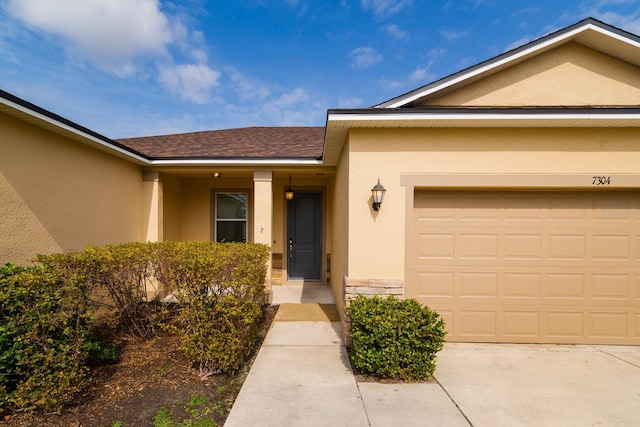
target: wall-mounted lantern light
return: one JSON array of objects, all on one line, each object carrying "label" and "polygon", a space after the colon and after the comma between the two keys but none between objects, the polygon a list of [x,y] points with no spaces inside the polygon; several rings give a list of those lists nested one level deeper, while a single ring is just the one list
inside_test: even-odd
[{"label": "wall-mounted lantern light", "polygon": [[377,183],[372,189],[373,204],[372,205],[374,211],[379,211],[381,205],[383,201],[386,190],[380,183],[380,179],[379,178]]},{"label": "wall-mounted lantern light", "polygon": [[292,200],[294,196],[294,192],[291,186],[291,175],[289,175],[289,186],[285,192],[285,196],[286,200]]}]

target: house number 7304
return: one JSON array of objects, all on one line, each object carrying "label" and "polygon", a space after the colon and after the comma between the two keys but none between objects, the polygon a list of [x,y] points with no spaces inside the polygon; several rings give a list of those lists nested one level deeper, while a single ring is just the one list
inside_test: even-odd
[{"label": "house number 7304", "polygon": [[592,185],[600,186],[605,185],[609,185],[611,184],[611,180],[610,176],[593,176],[592,179],[593,177]]}]

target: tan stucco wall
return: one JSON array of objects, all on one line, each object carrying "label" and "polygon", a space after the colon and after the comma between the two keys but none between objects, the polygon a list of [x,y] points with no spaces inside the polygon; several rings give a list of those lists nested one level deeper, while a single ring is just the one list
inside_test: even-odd
[{"label": "tan stucco wall", "polygon": [[[204,241],[212,239],[212,190],[217,189],[220,191],[231,191],[240,190],[245,191],[251,196],[253,192],[253,179],[227,178],[222,179],[204,178],[184,178],[182,181],[182,209],[181,220],[182,240],[187,241]],[[248,218],[249,224],[249,231],[248,235],[251,236],[252,230],[252,217]],[[249,211],[251,212],[253,204],[250,196],[249,205]]]},{"label": "tan stucco wall", "polygon": [[253,237],[252,242],[259,243],[271,246],[272,242],[273,228],[273,175],[272,171],[264,171],[260,170],[254,172],[253,181]]},{"label": "tan stucco wall", "polygon": [[285,220],[286,202],[284,193],[288,185],[288,179],[282,178],[275,178],[273,184],[273,192],[274,196],[273,209],[273,224],[272,247],[272,252],[278,254],[284,254],[284,250],[286,237],[286,227]]},{"label": "tan stucco wall", "polygon": [[349,275],[349,199],[350,195],[349,190],[349,167],[350,163],[349,142],[347,141],[345,145],[339,162],[336,171],[334,188],[332,194],[332,223],[333,227],[332,234],[332,243],[331,248],[332,254],[331,263],[332,277],[331,284],[333,293],[339,312],[342,312],[343,304],[343,277]]},{"label": "tan stucco wall", "polygon": [[174,175],[165,173],[163,176],[163,210],[164,240],[169,241],[180,241],[182,237],[181,223],[182,207],[181,209],[182,197],[182,179]]},{"label": "tan stucco wall", "polygon": [[101,151],[83,145],[8,116],[0,114],[0,231],[0,262],[26,263],[37,254],[81,249],[89,245],[101,245],[142,240],[142,173],[139,167]]},{"label": "tan stucco wall", "polygon": [[608,106],[614,105],[637,106],[640,95],[640,74],[636,67],[575,43],[567,44],[474,83],[460,90],[441,97],[430,100],[423,105],[468,106]]},{"label": "tan stucco wall", "polygon": [[[348,241],[338,238],[333,248],[342,248],[348,243],[347,266],[340,266],[351,278],[402,279],[404,275],[405,229],[405,189],[399,185],[401,175],[432,173],[437,174],[475,173],[480,174],[631,174],[639,173],[640,151],[637,141],[640,137],[640,129],[473,129],[467,130],[445,129],[411,129],[397,130],[353,129],[350,133],[348,149],[349,170],[348,175],[349,189],[347,214],[349,219]],[[377,214],[372,210],[370,190],[379,178],[387,190],[383,205]],[[336,193],[343,191],[344,186],[343,169],[339,166]],[[338,201],[337,208],[345,212]]]}]

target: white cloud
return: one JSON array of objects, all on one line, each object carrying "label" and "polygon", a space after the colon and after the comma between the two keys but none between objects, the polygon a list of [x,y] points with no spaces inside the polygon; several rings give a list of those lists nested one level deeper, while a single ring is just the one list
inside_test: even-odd
[{"label": "white cloud", "polygon": [[387,33],[391,35],[394,39],[399,40],[407,39],[409,35],[406,31],[402,30],[398,25],[394,24],[389,24],[382,27]]},{"label": "white cloud", "polygon": [[436,47],[429,50],[428,54],[430,58],[436,59],[440,59],[445,57],[447,53],[445,49],[440,47]]},{"label": "white cloud", "polygon": [[526,14],[530,14],[535,13],[540,11],[540,7],[529,7],[517,10],[509,15],[513,17],[518,16]]},{"label": "white cloud", "polygon": [[442,29],[440,32],[441,34],[446,40],[451,41],[465,37],[469,36],[469,31],[463,31],[455,29]]},{"label": "white cloud", "polygon": [[317,100],[323,97],[317,97],[312,98],[307,90],[303,88],[295,88],[288,92],[281,95],[275,99],[262,104],[260,114],[256,120],[273,124],[280,126],[287,126],[308,125],[318,120],[328,107]]},{"label": "white cloud", "polygon": [[266,86],[252,79],[246,77],[233,67],[225,67],[225,73],[230,76],[232,84],[234,90],[242,101],[250,100],[263,99],[270,95],[271,93],[270,89]]},{"label": "white cloud", "polygon": [[372,9],[375,15],[390,15],[396,13],[405,8],[413,4],[413,0],[362,0],[361,3],[364,10]]},{"label": "white cloud", "polygon": [[202,64],[195,65],[191,64],[188,65],[178,65],[171,67],[161,67],[159,70],[159,81],[166,87],[173,92],[177,94],[183,99],[198,104],[204,104],[210,101],[212,89],[218,85],[218,80],[220,76],[220,72],[213,70],[206,65]]},{"label": "white cloud", "polygon": [[[588,0],[580,4],[580,9],[579,13],[566,13],[561,16],[561,19],[575,21],[589,17],[593,17],[609,24],[620,28],[626,31],[636,34],[640,34],[640,11],[637,7],[633,8],[633,13],[621,14],[618,6],[623,5],[634,5],[638,0]],[[551,31],[558,28],[548,28],[547,30]]]},{"label": "white cloud", "polygon": [[8,0],[7,9],[14,16],[33,28],[62,37],[70,43],[64,47],[70,56],[86,58],[98,67],[121,76],[128,76],[136,73],[134,58],[141,56],[166,54],[165,45],[173,40],[174,36],[168,19],[160,10],[158,0],[56,0]]},{"label": "white cloud", "polygon": [[425,84],[434,79],[435,75],[430,72],[430,67],[432,63],[428,63],[430,64],[425,67],[418,67],[414,72],[410,74],[409,79],[412,83],[416,83]]},{"label": "white cloud", "polygon": [[309,95],[303,88],[297,88],[292,91],[284,94],[274,101],[273,104],[277,107],[290,107],[297,104],[305,102],[309,100]]},{"label": "white cloud", "polygon": [[358,47],[351,52],[352,62],[352,67],[357,68],[368,68],[382,61],[383,55],[379,53],[372,48],[368,47]]}]

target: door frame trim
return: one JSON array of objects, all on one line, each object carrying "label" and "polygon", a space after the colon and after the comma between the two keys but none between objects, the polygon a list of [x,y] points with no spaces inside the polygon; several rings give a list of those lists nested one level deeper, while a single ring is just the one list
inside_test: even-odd
[{"label": "door frame trim", "polygon": [[[327,218],[327,199],[326,201],[327,194],[326,187],[322,186],[295,186],[295,193],[300,192],[316,192],[320,194],[321,205],[321,265],[320,280],[309,280],[306,282],[311,282],[325,284],[327,279],[327,256],[326,258],[327,250],[326,240],[327,226],[326,222]],[[288,217],[287,200],[283,198],[283,250],[282,277],[283,285],[300,284],[304,284],[305,280],[289,279],[287,248],[288,243]],[[285,186],[282,191],[284,193]]]}]

